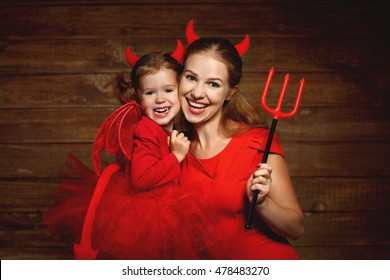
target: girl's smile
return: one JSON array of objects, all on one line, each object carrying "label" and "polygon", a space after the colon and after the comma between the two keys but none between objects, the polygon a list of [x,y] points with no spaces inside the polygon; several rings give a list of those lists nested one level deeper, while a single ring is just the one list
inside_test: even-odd
[{"label": "girl's smile", "polygon": [[152,120],[169,131],[172,131],[174,119],[180,109],[180,104],[178,96],[178,89],[177,74],[172,70],[163,68],[155,73],[143,76],[140,79],[140,86],[142,105],[145,109],[145,115]]}]

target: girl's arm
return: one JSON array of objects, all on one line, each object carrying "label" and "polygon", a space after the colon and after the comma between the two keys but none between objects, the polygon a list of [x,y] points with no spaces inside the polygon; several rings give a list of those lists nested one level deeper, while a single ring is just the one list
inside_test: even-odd
[{"label": "girl's arm", "polygon": [[131,162],[131,169],[130,176],[131,186],[136,189],[142,190],[146,190],[157,187],[179,178],[180,174],[180,166],[176,157],[171,153],[169,151],[168,145],[166,137],[158,137],[159,132],[152,127],[139,125],[135,132],[133,156]]},{"label": "girl's arm", "polygon": [[[157,132],[155,132],[151,129],[143,128],[138,130],[134,142],[134,151],[131,166],[131,184],[134,189],[145,190],[158,187],[172,181],[177,180],[180,176],[180,161],[182,161],[188,151],[189,143],[188,139],[181,134],[178,134],[177,131],[173,131],[169,140],[165,137],[156,137]],[[173,152],[169,152],[168,141],[170,142],[170,148]]]}]

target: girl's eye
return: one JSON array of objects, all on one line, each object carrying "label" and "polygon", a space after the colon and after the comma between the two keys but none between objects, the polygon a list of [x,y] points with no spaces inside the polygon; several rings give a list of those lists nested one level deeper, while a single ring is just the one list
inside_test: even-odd
[{"label": "girl's eye", "polygon": [[164,91],[168,93],[175,91],[173,89],[169,88]]},{"label": "girl's eye", "polygon": [[147,91],[143,93],[146,95],[150,95],[154,94],[154,91]]},{"label": "girl's eye", "polygon": [[220,86],[218,83],[214,82],[210,82],[209,85],[214,88],[219,88]]}]

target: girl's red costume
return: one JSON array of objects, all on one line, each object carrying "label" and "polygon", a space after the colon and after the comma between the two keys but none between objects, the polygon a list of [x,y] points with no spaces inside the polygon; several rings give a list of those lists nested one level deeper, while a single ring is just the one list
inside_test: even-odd
[{"label": "girl's red costume", "polygon": [[[250,230],[244,229],[249,202],[246,193],[246,182],[261,161],[269,130],[264,128],[253,128],[243,133],[234,136],[224,150],[212,158],[206,159],[197,159],[193,154],[188,154],[182,164],[181,183],[187,188],[201,190],[207,200],[220,210],[218,219],[223,229],[226,240],[220,242],[218,247],[213,252],[212,259],[299,259],[298,255],[290,244],[284,239],[272,232],[265,224],[258,215],[254,215],[253,224]],[[271,147],[271,153],[284,155],[278,138],[276,134]]]},{"label": "girl's red costume", "polygon": [[[169,133],[153,121],[142,115],[142,108],[134,102],[130,102],[114,112],[103,124],[96,137],[93,149],[95,174],[74,157],[69,158],[70,168],[78,173],[79,179],[63,181],[58,191],[56,205],[44,214],[45,221],[53,234],[74,244],[75,259],[210,259],[210,251],[216,245],[221,233],[218,229],[218,221],[213,218],[212,209],[198,190],[185,188],[179,184],[180,166],[175,156],[169,152],[167,137]],[[118,163],[110,163],[100,175],[100,153],[104,149],[116,154]],[[125,165],[119,164],[124,159]]]}]

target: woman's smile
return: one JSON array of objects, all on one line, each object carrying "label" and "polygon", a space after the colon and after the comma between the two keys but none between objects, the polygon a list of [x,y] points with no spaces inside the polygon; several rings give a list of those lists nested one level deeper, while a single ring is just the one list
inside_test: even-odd
[{"label": "woman's smile", "polygon": [[196,102],[187,98],[188,99],[186,99],[189,105],[189,107],[188,107],[190,112],[197,115],[202,114],[208,106],[207,104]]}]

